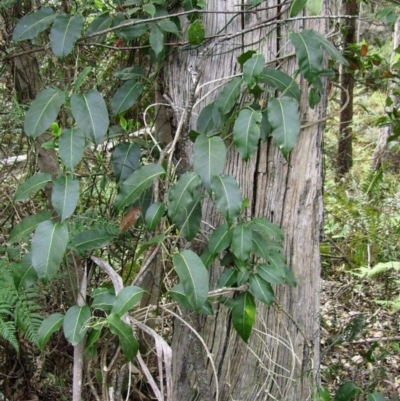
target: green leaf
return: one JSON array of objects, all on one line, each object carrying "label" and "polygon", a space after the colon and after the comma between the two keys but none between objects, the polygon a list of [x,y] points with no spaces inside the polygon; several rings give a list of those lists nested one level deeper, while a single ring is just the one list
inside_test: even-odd
[{"label": "green leaf", "polygon": [[358,388],[355,384],[351,383],[345,383],[337,391],[333,401],[351,401],[355,396],[361,392],[360,388]]},{"label": "green leaf", "polygon": [[91,318],[91,314],[90,309],[87,305],[83,306],[78,306],[76,305],[70,308],[69,308],[65,315],[63,323],[63,329],[65,337],[69,343],[70,343],[74,346],[82,342],[85,336],[88,329],[88,324]]},{"label": "green leaf", "polygon": [[37,11],[28,15],[21,19],[17,24],[14,30],[12,40],[15,41],[19,41],[31,39],[35,38],[39,33],[47,29],[56,17],[56,15],[51,7],[44,7]]},{"label": "green leaf", "polygon": [[213,254],[217,254],[228,248],[231,243],[232,239],[232,232],[229,228],[228,224],[222,224],[215,229],[211,235],[208,243],[208,247],[209,251]]},{"label": "green leaf", "polygon": [[32,176],[21,185],[19,187],[16,192],[14,196],[14,201],[22,201],[28,199],[29,197],[45,187],[47,183],[51,181],[51,175],[48,173],[38,173]]},{"label": "green leaf", "polygon": [[233,108],[235,106],[240,94],[241,86],[243,82],[241,78],[237,77],[229,81],[224,87],[221,93],[215,102],[215,106],[217,110],[222,114],[220,115],[228,114]]},{"label": "green leaf", "polygon": [[374,393],[368,395],[367,400],[368,401],[387,401],[382,395],[382,394],[378,392],[374,392]]},{"label": "green leaf", "polygon": [[146,4],[144,4],[143,7],[142,6],[144,12],[148,14],[152,17],[154,17],[155,13],[156,13],[156,9],[154,5],[150,3]]},{"label": "green leaf", "polygon": [[32,265],[31,258],[31,252],[25,254],[21,261],[15,268],[13,272],[13,278],[16,289],[19,291],[23,288],[28,288],[37,282],[38,278],[37,274]]},{"label": "green leaf", "polygon": [[[281,268],[279,264],[275,264],[271,263],[272,264],[261,264],[257,266],[257,272],[259,276],[267,282],[273,284],[283,284],[285,281],[286,276],[285,273],[284,267]],[[285,266],[286,266],[283,259],[281,263]]]},{"label": "green leaf", "polygon": [[117,210],[120,210],[136,201],[140,199],[141,195],[153,184],[154,179],[159,177],[165,173],[164,169],[159,165],[154,164],[150,164],[142,167],[135,171],[123,182],[121,186],[121,190],[116,199],[116,204],[115,206]]},{"label": "green leaf", "polygon": [[157,203],[154,203],[147,209],[145,217],[145,222],[146,226],[149,231],[154,231],[161,218],[164,214],[166,209],[165,204],[160,202],[155,202]]},{"label": "green leaf", "polygon": [[158,25],[163,31],[175,34],[177,36],[179,36],[179,31],[177,26],[172,20],[168,19],[164,19],[157,22]]},{"label": "green leaf", "polygon": [[150,31],[149,40],[150,45],[156,56],[157,57],[164,49],[164,34],[160,28],[159,29],[157,25],[154,25],[151,29]]},{"label": "green leaf", "polygon": [[209,288],[209,283],[208,272],[200,258],[193,252],[189,250],[186,250],[181,253],[174,254],[173,259],[174,268],[178,275],[182,284],[186,296],[190,305],[195,311],[199,312],[205,303],[207,299]]},{"label": "green leaf", "polygon": [[64,59],[73,49],[77,40],[80,38],[82,29],[83,28],[84,20],[82,16],[78,14],[74,15],[75,16],[63,14],[62,15],[58,15],[54,22],[50,32],[50,40],[51,48],[56,57],[60,59]]},{"label": "green leaf", "polygon": [[297,102],[291,98],[285,97],[278,99],[274,98],[269,101],[267,106],[269,122],[272,128],[271,134],[275,143],[281,151],[286,159],[297,142],[300,131],[300,123]]},{"label": "green leaf", "polygon": [[267,244],[263,236],[258,233],[259,232],[253,231],[252,232],[253,250],[255,254],[259,257],[264,259],[264,260],[268,257],[269,251]]},{"label": "green leaf", "polygon": [[192,172],[185,172],[179,179],[172,187],[169,192],[168,197],[168,214],[172,219],[188,206],[192,201],[193,203],[195,189],[201,184],[201,180],[200,176]]},{"label": "green leaf", "polygon": [[46,220],[50,220],[52,215],[47,211],[42,211],[34,215],[25,217],[22,221],[13,228],[8,238],[8,242],[11,243],[18,241],[22,239],[26,239],[29,234],[33,232],[40,223]]},{"label": "green leaf", "polygon": [[[91,34],[97,32],[107,29],[111,26],[112,19],[108,11],[106,12],[101,14],[94,19],[90,24],[87,30],[87,34]],[[90,40],[97,39],[95,38],[94,38]]]},{"label": "green leaf", "polygon": [[299,86],[295,80],[291,77],[282,71],[269,69],[264,69],[259,78],[261,82],[267,85],[277,89],[285,96],[291,97],[300,102],[300,90]]},{"label": "green leaf", "polygon": [[143,92],[143,85],[140,83],[132,79],[125,82],[123,86],[118,89],[111,100],[111,106],[113,114],[117,115],[131,108]]},{"label": "green leaf", "polygon": [[208,105],[202,109],[197,120],[197,126],[196,124],[197,131],[201,133],[202,134],[208,134],[214,127],[215,126],[213,116],[214,102],[213,102]]},{"label": "green leaf", "polygon": [[282,230],[276,225],[265,218],[253,218],[249,224],[251,229],[263,235],[267,239],[272,238],[278,241],[282,241],[284,238],[284,234]]},{"label": "green leaf", "polygon": [[216,206],[221,213],[225,218],[229,224],[233,223],[239,215],[242,207],[242,196],[240,190],[236,181],[232,176],[213,176],[211,182],[211,187],[215,194],[215,202]]},{"label": "green leaf", "polygon": [[167,292],[171,297],[173,300],[177,302],[179,306],[185,309],[191,310],[193,309],[188,300],[188,298],[185,293],[183,288],[182,283],[178,283],[178,284],[171,288],[171,290]]},{"label": "green leaf", "polygon": [[60,89],[48,88],[38,94],[38,96],[32,102],[25,116],[24,125],[24,131],[28,137],[36,138],[46,131],[56,119],[60,109],[65,100],[65,94]]},{"label": "green leaf", "polygon": [[74,94],[71,98],[71,110],[77,124],[84,132],[87,137],[97,145],[101,144],[105,139],[109,124],[109,118],[107,108],[104,100],[100,93],[96,90],[91,90],[83,94]]},{"label": "green leaf", "polygon": [[[148,31],[148,24],[143,23],[141,24],[135,24],[137,25],[128,26],[119,30],[115,32],[117,36],[126,40],[126,41],[130,41],[139,38]],[[121,23],[133,22],[137,21],[138,22],[143,20],[144,19],[134,18],[132,19],[126,20],[122,20]]]},{"label": "green leaf", "polygon": [[318,32],[313,30],[309,30],[309,35],[313,37],[320,43],[322,47],[329,56],[335,61],[347,66],[349,65],[348,61],[345,59],[341,52],[339,52],[333,44],[324,36]]},{"label": "green leaf", "polygon": [[69,239],[68,229],[65,225],[55,224],[50,221],[45,221],[39,224],[32,239],[32,264],[39,278],[46,283],[56,275],[62,261]]},{"label": "green leaf", "polygon": [[250,89],[257,83],[257,82],[260,75],[264,68],[265,60],[264,56],[262,54],[256,53],[248,60],[244,63],[243,68],[243,79]]},{"label": "green leaf", "polygon": [[232,311],[232,322],[235,329],[242,339],[247,343],[249,338],[255,321],[256,309],[256,304],[253,295],[247,291],[242,293],[236,298],[234,300]]},{"label": "green leaf", "polygon": [[319,15],[322,11],[323,5],[323,0],[308,0],[307,3],[307,9],[310,15],[315,16]]},{"label": "green leaf", "polygon": [[63,323],[64,315],[60,313],[55,313],[50,315],[42,321],[41,325],[38,331],[38,344],[40,349],[43,350],[45,346],[49,340],[52,334],[60,329]]},{"label": "green leaf", "polygon": [[254,50],[248,50],[237,57],[237,60],[242,68],[243,68],[244,65],[246,61],[250,60],[253,56],[254,55],[255,55],[258,53]]},{"label": "green leaf", "polygon": [[51,202],[53,206],[60,218],[62,222],[73,214],[76,207],[78,203],[79,197],[79,181],[76,179],[69,175],[62,175],[57,177],[53,183]]},{"label": "green leaf", "polygon": [[115,238],[115,235],[105,230],[99,229],[91,229],[79,233],[72,238],[72,243],[79,252],[88,251],[105,247],[107,245]]},{"label": "green leaf", "polygon": [[113,73],[113,77],[114,76],[122,80],[138,79],[139,78],[143,77],[144,73],[142,68],[141,67],[133,66],[134,67],[129,67],[118,70]]},{"label": "green leaf", "polygon": [[132,327],[126,323],[122,321],[118,316],[114,314],[110,314],[107,319],[110,331],[114,334],[118,336],[119,340],[119,344],[121,348],[126,359],[132,363],[134,362],[134,359],[139,349],[139,344],[133,334]]},{"label": "green leaf", "polygon": [[78,163],[81,161],[84,153],[85,145],[85,140],[84,133],[81,129],[77,128],[63,130],[59,138],[59,154],[62,161],[65,166],[72,172],[73,172]]},{"label": "green leaf", "polygon": [[273,289],[270,283],[264,280],[257,274],[251,274],[249,278],[249,289],[256,299],[265,304],[269,306],[273,304],[275,298]]},{"label": "green leaf", "polygon": [[256,151],[260,137],[260,128],[262,117],[262,112],[247,108],[243,108],[240,112],[235,122],[233,129],[233,138],[236,146],[243,159],[247,161],[252,155]]},{"label": "green leaf", "polygon": [[188,40],[191,45],[199,45],[203,42],[205,35],[205,29],[204,25],[201,20],[197,19],[195,21],[190,24],[188,31]]},{"label": "green leaf", "polygon": [[320,386],[316,395],[316,400],[314,401],[331,401],[331,397],[329,391],[326,387]]},{"label": "green leaf", "polygon": [[131,142],[122,142],[116,146],[111,157],[113,175],[117,178],[118,182],[122,182],[126,180],[133,172],[139,168],[140,162],[141,153],[140,148],[137,143]]},{"label": "green leaf", "polygon": [[292,0],[289,10],[289,17],[292,18],[299,14],[305,7],[307,3],[307,0]]},{"label": "green leaf", "polygon": [[162,243],[165,239],[165,234],[158,234],[160,235],[155,235],[155,236],[151,238],[147,241],[142,244],[139,249],[135,255],[136,258],[140,258],[138,257],[143,254],[143,252],[153,246],[153,245]]},{"label": "green leaf", "polygon": [[232,240],[231,249],[233,253],[237,259],[244,262],[249,258],[252,248],[252,242],[253,234],[251,230],[247,225],[243,223],[244,224],[240,224],[233,228],[232,233]]},{"label": "green leaf", "polygon": [[206,267],[209,267],[215,260],[217,256],[217,255],[210,252],[208,248],[206,248],[200,257]]},{"label": "green leaf", "polygon": [[179,212],[175,214],[172,218],[173,223],[177,226],[180,231],[180,235],[190,241],[196,236],[200,228],[201,222],[202,213],[201,206],[201,194],[199,191],[195,191],[194,198],[190,203],[185,205]]},{"label": "green leaf", "polygon": [[226,148],[222,139],[218,136],[208,137],[204,135],[199,135],[196,140],[194,147],[194,170],[202,179],[203,184],[209,192],[211,188],[211,179],[213,176],[222,174],[225,166],[226,158]]},{"label": "green leaf", "polygon": [[112,313],[120,317],[121,317],[127,312],[133,308],[137,302],[139,302],[144,292],[142,288],[135,286],[126,286],[118,293],[111,312]]},{"label": "green leaf", "polygon": [[110,312],[112,308],[115,301],[116,297],[115,295],[108,292],[106,293],[102,293],[93,298],[93,303],[92,301],[91,308],[94,309],[100,309],[108,313]]},{"label": "green leaf", "polygon": [[237,279],[238,272],[234,269],[228,268],[229,269],[224,269],[224,270],[218,279],[216,287],[218,289],[226,287],[231,287],[236,283]]}]

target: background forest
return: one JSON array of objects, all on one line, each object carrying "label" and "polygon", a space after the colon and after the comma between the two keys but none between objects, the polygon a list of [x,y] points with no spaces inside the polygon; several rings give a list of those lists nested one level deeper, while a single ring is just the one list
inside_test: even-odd
[{"label": "background forest", "polygon": [[[311,366],[294,368],[292,377],[278,361],[271,391],[246,389],[246,383],[239,383],[248,399],[289,401],[286,381],[307,381],[311,390],[294,401],[400,400],[400,323],[400,208],[400,4],[396,1],[352,0],[256,1],[240,4],[240,11],[218,10],[224,28],[211,35],[207,22],[217,11],[208,11],[206,1],[117,1],[63,2],[10,0],[0,2],[0,379],[0,400],[177,400],[172,384],[197,374],[193,400],[237,400],[217,382],[226,373],[222,359],[250,350],[251,338],[270,326],[262,320],[284,314],[306,343],[302,349],[291,332],[273,339],[287,348],[294,361],[302,352]],[[315,223],[320,253],[319,334],[312,338],[313,322],[302,333],[301,319],[290,314],[284,292],[306,285],[292,264],[285,224],[273,219],[273,211],[259,215],[255,201],[242,188],[253,172],[237,166],[260,157],[256,150],[273,142],[281,164],[287,164],[298,139],[311,124],[323,124],[321,167],[323,188],[323,233]],[[208,79],[215,87],[197,86],[208,70],[198,60],[215,46],[204,47],[194,58],[192,49],[217,40],[219,55],[234,51],[227,44],[236,33],[223,31],[239,15],[243,32],[247,29],[246,15],[260,9],[274,16],[277,57],[273,65],[262,52],[242,45],[227,63],[236,65],[222,78]],[[173,55],[173,49],[187,46],[188,84],[176,69],[181,59]],[[226,342],[219,358],[210,331],[234,337],[245,348]],[[171,351],[175,346],[194,353],[182,362],[177,361]],[[226,322],[207,330],[207,318],[224,315]],[[235,372],[240,376],[253,375],[244,358]],[[324,60],[306,62],[304,54],[319,57],[320,48],[324,50]],[[255,358],[264,369],[263,350],[263,339]],[[176,92],[190,95],[182,107],[176,100]],[[209,96],[214,100],[199,111],[192,111]],[[315,113],[304,123],[304,103]],[[312,24],[294,31],[302,17]],[[284,64],[295,52],[300,64]],[[210,269],[215,263],[222,269],[219,275]],[[177,379],[171,372],[171,366],[181,373]],[[305,239],[301,247],[316,246]],[[237,174],[228,175],[225,163]],[[261,33],[250,45],[261,43]],[[298,43],[305,39],[305,51]],[[284,330],[278,324],[270,329]]]}]

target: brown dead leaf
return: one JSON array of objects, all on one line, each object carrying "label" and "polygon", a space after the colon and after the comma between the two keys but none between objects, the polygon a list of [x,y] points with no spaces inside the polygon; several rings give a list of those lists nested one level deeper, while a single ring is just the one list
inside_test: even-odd
[{"label": "brown dead leaf", "polygon": [[137,208],[130,209],[123,217],[120,224],[119,228],[119,232],[121,232],[127,230],[135,224],[138,219],[141,215],[141,211],[140,207],[135,207]]}]

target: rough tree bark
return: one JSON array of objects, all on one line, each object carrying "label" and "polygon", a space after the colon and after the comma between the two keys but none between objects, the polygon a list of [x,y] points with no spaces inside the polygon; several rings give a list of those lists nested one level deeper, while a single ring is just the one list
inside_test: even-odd
[{"label": "rough tree bark", "polygon": [[[282,227],[286,235],[285,244],[287,260],[298,280],[297,288],[280,287],[275,292],[282,309],[258,305],[255,329],[247,345],[233,331],[229,309],[218,305],[214,316],[197,319],[190,315],[185,317],[204,337],[215,361],[220,392],[220,401],[307,400],[311,399],[312,387],[318,379],[319,353],[319,310],[320,268],[319,243],[322,222],[321,147],[322,124],[315,123],[303,129],[298,143],[287,162],[272,142],[261,143],[257,153],[246,164],[235,151],[230,151],[225,172],[235,176],[242,189],[243,197],[251,200],[247,215],[264,216]],[[237,1],[209,0],[208,10],[218,10],[222,14],[205,14],[203,19],[207,35],[214,35],[220,32],[231,34],[272,19],[274,23],[269,28],[257,29],[223,42],[214,48],[211,56],[206,61],[200,84],[239,73],[236,57],[244,51],[254,49],[263,53],[270,68],[279,68],[292,74],[298,67],[287,37],[289,31],[310,28],[326,33],[326,19],[306,20],[299,19],[289,24],[284,23],[287,13],[279,0],[268,1],[268,9],[251,14],[233,16],[223,12],[237,10]],[[174,401],[212,400],[215,396],[216,386],[209,361],[193,335],[180,323],[176,321],[173,340],[174,360]],[[204,48],[180,50],[169,56],[164,72],[166,90],[178,109],[186,107],[188,101],[191,77],[188,71],[192,59]],[[301,115],[303,122],[313,122],[325,115],[326,98],[313,110],[308,109],[308,92],[306,82],[301,82],[303,93],[301,104]],[[211,204],[205,204],[202,218],[215,227],[218,222],[218,214]],[[218,264],[210,268],[211,288],[214,288],[222,269]],[[191,126],[195,123],[197,113],[217,96],[214,91],[192,115]],[[201,91],[200,97],[222,82],[206,85]]]}]

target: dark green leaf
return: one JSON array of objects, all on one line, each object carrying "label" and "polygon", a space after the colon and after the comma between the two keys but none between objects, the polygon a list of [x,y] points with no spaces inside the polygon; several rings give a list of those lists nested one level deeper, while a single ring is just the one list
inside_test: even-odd
[{"label": "dark green leaf", "polygon": [[196,236],[200,228],[201,222],[202,213],[201,206],[201,194],[199,191],[195,191],[193,201],[183,207],[180,212],[175,214],[172,218],[173,223],[177,226],[180,231],[180,235],[190,241]]},{"label": "dark green leaf", "polygon": [[282,265],[283,267],[276,263],[266,264],[262,264],[257,266],[257,272],[259,276],[263,278],[266,282],[273,284],[283,284],[285,281],[285,277],[286,277],[284,268],[285,264],[283,259],[282,261]]},{"label": "dark green leaf", "polygon": [[300,90],[299,86],[295,80],[291,77],[285,73],[279,70],[264,69],[262,73],[259,78],[260,81],[267,85],[277,89],[282,92],[282,95],[294,98],[300,103]]},{"label": "dark green leaf", "polygon": [[177,36],[179,36],[179,31],[177,26],[173,21],[169,19],[165,19],[165,20],[158,21],[158,25],[163,31],[172,33],[176,35]]},{"label": "dark green leaf", "polygon": [[272,130],[272,128],[268,120],[268,115],[267,111],[265,111],[260,114],[262,114],[262,118],[260,128],[260,137],[262,141],[266,142],[268,139]]},{"label": "dark green leaf", "polygon": [[74,94],[71,98],[71,110],[77,124],[84,132],[86,136],[90,139],[97,145],[102,143],[105,139],[109,124],[109,118],[107,108],[104,100],[100,93],[96,90],[91,90],[83,94]]},{"label": "dark green leaf", "polygon": [[323,0],[308,0],[307,3],[307,9],[310,15],[315,16],[319,15],[322,11],[323,5]]},{"label": "dark green leaf", "polygon": [[38,345],[42,351],[49,340],[52,334],[60,329],[63,323],[64,315],[60,313],[55,313],[50,315],[42,321],[41,325],[38,331]]},{"label": "dark green leaf", "polygon": [[101,31],[110,27],[111,25],[112,19],[108,11],[106,12],[101,14],[94,19],[90,24],[87,30],[87,33],[90,34]]},{"label": "dark green leaf", "polygon": [[126,359],[132,363],[134,362],[134,359],[139,349],[139,344],[133,334],[132,327],[126,323],[121,320],[118,316],[114,314],[110,314],[107,319],[107,322],[112,333],[118,336],[119,340],[119,344],[121,348]]},{"label": "dark green leaf", "polygon": [[65,94],[60,89],[48,88],[38,94],[38,96],[32,102],[25,116],[24,125],[24,131],[28,137],[36,138],[46,131],[56,119],[60,109],[65,100]]},{"label": "dark green leaf", "polygon": [[156,56],[156,57],[163,51],[164,47],[164,33],[159,29],[157,25],[154,25],[151,29],[150,31],[149,40],[150,45]]},{"label": "dark green leaf", "polygon": [[26,200],[32,195],[44,188],[49,181],[51,181],[51,175],[48,173],[37,173],[24,182],[17,190],[14,196],[14,201]]},{"label": "dark green leaf", "polygon": [[[188,300],[187,296],[186,296],[181,283],[180,283],[176,285],[168,292],[168,293],[174,301],[176,301],[182,308],[190,310],[194,310],[193,309]],[[207,299],[205,303],[201,309],[200,312],[205,314],[208,315],[212,315],[213,311],[212,306],[208,299]]]},{"label": "dark green leaf", "polygon": [[65,337],[69,343],[70,343],[74,346],[82,342],[85,336],[88,329],[88,325],[91,318],[91,314],[90,309],[87,305],[83,306],[78,306],[76,305],[70,308],[69,308],[65,315],[63,323],[63,329]]},{"label": "dark green leaf", "polygon": [[217,207],[222,214],[228,222],[228,223],[232,224],[236,219],[239,215],[242,207],[242,196],[240,190],[236,181],[232,176],[213,176],[211,182],[211,187],[215,194],[215,203]]},{"label": "dark green leaf", "polygon": [[229,268],[224,270],[218,279],[216,287],[218,289],[226,287],[231,287],[235,284],[237,280],[237,276],[238,272],[233,269]]},{"label": "dark green leaf", "polygon": [[84,133],[81,129],[77,128],[63,130],[59,139],[59,154],[62,161],[65,166],[72,172],[75,168],[77,164],[81,161],[84,153],[85,145],[85,140]]},{"label": "dark green leaf", "polygon": [[326,387],[321,386],[318,388],[318,392],[316,396],[316,401],[331,401],[331,397],[329,391]]},{"label": "dark green leaf", "polygon": [[231,249],[236,258],[240,261],[245,261],[249,258],[252,248],[252,240],[253,234],[251,230],[247,225],[243,223],[244,224],[240,224],[233,228],[232,233],[232,240]]},{"label": "dark green leaf", "polygon": [[64,59],[73,49],[76,42],[80,37],[84,22],[83,18],[80,14],[71,15],[61,14],[63,15],[58,15],[53,24],[50,34],[50,40],[51,48],[54,54],[60,59]]},{"label": "dark green leaf", "polygon": [[31,253],[26,253],[20,262],[16,267],[13,272],[13,278],[15,286],[18,291],[24,288],[28,288],[37,282],[38,278],[37,274],[32,265],[31,258]]},{"label": "dark green leaf", "polygon": [[114,150],[111,158],[113,175],[117,178],[118,182],[122,182],[126,180],[133,172],[139,168],[141,155],[140,148],[136,143],[132,142],[124,142],[117,145]]},{"label": "dark green leaf", "polygon": [[99,229],[91,229],[79,233],[72,238],[72,243],[77,250],[81,252],[86,251],[90,251],[90,250],[102,248],[110,243],[115,237],[115,235],[105,230]]},{"label": "dark green leaf", "polygon": [[156,245],[162,243],[165,239],[165,234],[158,234],[160,235],[156,235],[148,240],[141,245],[138,251],[135,255],[136,258],[140,258],[138,257],[143,254],[144,251],[150,248],[154,245]]},{"label": "dark green leaf", "polygon": [[208,248],[207,247],[201,255],[201,259],[206,267],[208,267],[214,262],[217,257],[217,255],[210,252]]},{"label": "dark green leaf", "polygon": [[292,18],[294,17],[302,11],[305,7],[307,3],[307,0],[292,0],[289,10],[289,17]]},{"label": "dark green leaf", "polygon": [[137,302],[139,302],[144,292],[142,288],[135,286],[126,286],[118,293],[112,309],[111,313],[115,314],[120,317],[121,317],[127,312],[133,308]]},{"label": "dark green leaf", "polygon": [[260,126],[262,118],[262,115],[260,111],[256,111],[248,108],[243,108],[240,112],[235,122],[233,129],[233,136],[234,142],[237,148],[243,159],[247,161],[253,154],[256,151],[260,137]]},{"label": "dark green leaf", "polygon": [[267,109],[268,111],[268,119],[273,131],[271,134],[275,143],[281,151],[286,159],[296,143],[300,132],[300,123],[297,102],[291,98],[284,97],[278,99],[274,98],[269,101]]},{"label": "dark green leaf", "polygon": [[337,391],[333,401],[351,401],[355,396],[361,392],[360,388],[358,388],[355,384],[351,383],[345,383]]},{"label": "dark green leaf", "polygon": [[251,229],[259,233],[265,237],[267,239],[272,238],[278,241],[282,241],[284,238],[284,234],[282,230],[276,225],[268,220],[264,218],[253,218],[251,222],[249,224]]},{"label": "dark green leaf", "polygon": [[107,312],[108,313],[110,312],[113,306],[116,296],[107,292],[108,293],[103,293],[98,295],[94,297],[91,307],[93,309],[100,309]]},{"label": "dark green leaf", "polygon": [[208,137],[205,135],[201,135],[197,137],[194,147],[194,171],[201,176],[203,184],[209,192],[211,188],[211,179],[213,176],[222,174],[225,166],[226,158],[226,148],[222,139],[218,136]]},{"label": "dark green leaf", "polygon": [[[335,61],[347,66],[349,65],[348,61],[345,59],[341,52],[339,52],[333,44],[324,36],[318,32],[313,30],[309,30],[310,36],[312,36],[320,43],[322,47],[329,56]],[[315,0],[316,2],[322,0]]]},{"label": "dark green leaf", "polygon": [[191,307],[196,311],[200,311],[207,299],[209,288],[208,272],[200,258],[193,252],[189,250],[186,250],[181,253],[174,254],[173,259],[174,268],[178,275],[182,284],[186,296]]},{"label": "dark green leaf", "polygon": [[61,175],[54,180],[53,184],[51,201],[53,206],[60,218],[62,222],[73,214],[78,202],[79,198],[79,181],[71,176],[69,175]]},{"label": "dark green leaf", "polygon": [[209,241],[208,248],[212,254],[217,254],[228,248],[231,243],[232,239],[232,232],[229,228],[228,224],[222,224],[215,229],[211,235]]},{"label": "dark green leaf", "polygon": [[382,395],[382,394],[378,392],[374,392],[374,393],[368,395],[367,400],[368,401],[387,401]]},{"label": "dark green leaf", "polygon": [[197,19],[192,23],[190,25],[188,31],[188,40],[191,45],[199,45],[203,42],[205,35],[205,29],[204,25],[201,20]]},{"label": "dark green leaf", "polygon": [[243,68],[244,63],[253,57],[253,55],[257,54],[258,53],[254,50],[248,50],[237,57],[237,59],[242,68]]},{"label": "dark green leaf", "polygon": [[270,283],[264,280],[257,274],[251,274],[249,278],[249,288],[251,292],[257,300],[264,303],[270,307],[273,303],[275,298],[273,289]]},{"label": "dark green leaf", "polygon": [[155,13],[156,13],[156,9],[154,5],[150,3],[146,4],[144,4],[143,7],[142,6],[144,12],[148,14],[152,17],[154,17]]},{"label": "dark green leaf", "polygon": [[[128,26],[117,31],[116,32],[117,36],[126,40],[129,41],[136,39],[140,37],[148,31],[148,24],[144,23],[140,23],[142,24],[131,25],[133,26]],[[121,23],[136,22],[143,21],[142,19],[138,19],[135,18],[127,20],[122,20]]]},{"label": "dark green leaf", "polygon": [[241,78],[237,77],[238,78],[234,78],[225,85],[221,93],[215,102],[215,106],[217,110],[222,114],[220,115],[228,114],[233,108],[235,106],[240,94],[241,86],[242,82],[243,82]]},{"label": "dark green leaf", "polygon": [[250,336],[255,319],[256,311],[256,306],[253,295],[247,291],[242,293],[236,298],[234,300],[234,304],[232,310],[232,322],[235,329],[242,339],[247,342]]},{"label": "dark green leaf", "polygon": [[164,214],[166,209],[165,204],[159,202],[155,202],[157,203],[154,203],[148,208],[145,216],[145,220],[146,226],[149,231],[153,231],[154,230]]},{"label": "dark green leaf", "polygon": [[142,167],[135,171],[122,183],[121,190],[116,199],[116,204],[115,206],[118,211],[138,200],[142,195],[153,183],[154,179],[159,177],[164,174],[165,174],[165,170],[159,165],[154,164],[150,164]]},{"label": "dark green leaf", "polygon": [[117,115],[131,108],[143,92],[143,85],[135,80],[129,80],[124,83],[124,85],[118,89],[111,100],[111,106],[113,114]]},{"label": "dark green leaf", "polygon": [[198,118],[196,127],[199,132],[203,134],[208,134],[214,127],[213,111],[214,107],[214,102],[208,105],[202,109]]},{"label": "dark green leaf", "polygon": [[22,239],[26,239],[29,234],[33,232],[40,223],[46,220],[50,220],[51,218],[49,211],[43,211],[34,215],[25,217],[22,221],[13,228],[9,236],[8,241],[10,243],[12,243]]},{"label": "dark green leaf", "polygon": [[269,251],[267,244],[267,243],[262,235],[255,231],[252,231],[253,250],[255,254],[259,257],[264,259],[264,260],[268,257]]},{"label": "dark green leaf", "polygon": [[52,8],[48,7],[44,7],[37,11],[28,15],[21,19],[17,24],[14,30],[12,40],[16,41],[20,41],[34,38],[41,32],[48,28],[51,23],[52,23],[56,16]]},{"label": "dark green leaf", "polygon": [[55,224],[50,221],[44,221],[38,225],[32,240],[32,264],[39,278],[46,283],[54,277],[58,270],[62,261],[69,239],[68,228],[64,225]]},{"label": "dark green leaf", "polygon": [[244,63],[243,68],[243,79],[247,85],[251,88],[257,83],[259,75],[260,75],[264,68],[265,60],[264,56],[262,54],[256,53],[248,60]]}]

